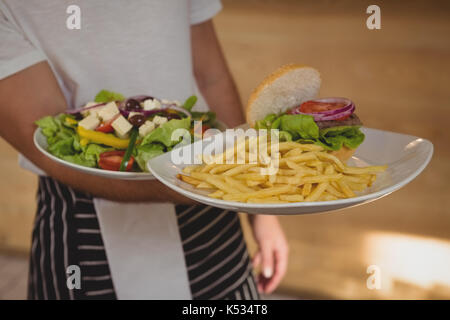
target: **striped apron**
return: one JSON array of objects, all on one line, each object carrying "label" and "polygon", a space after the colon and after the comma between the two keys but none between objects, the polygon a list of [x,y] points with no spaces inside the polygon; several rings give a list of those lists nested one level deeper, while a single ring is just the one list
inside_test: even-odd
[{"label": "striped apron", "polygon": [[[74,190],[49,177],[40,176],[37,197],[37,213],[33,230],[29,274],[28,299],[116,299],[114,287],[96,213],[91,196]],[[237,213],[202,205],[187,206],[177,205],[176,212],[191,292],[193,299],[259,299],[252,271],[252,267]],[[81,284],[80,289],[69,289],[67,279],[70,275],[67,268],[72,265],[80,266]]]}]

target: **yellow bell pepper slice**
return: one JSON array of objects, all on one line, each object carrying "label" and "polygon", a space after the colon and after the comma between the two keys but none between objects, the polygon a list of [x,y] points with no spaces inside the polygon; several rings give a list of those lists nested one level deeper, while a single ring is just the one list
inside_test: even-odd
[{"label": "yellow bell pepper slice", "polygon": [[84,147],[85,146],[89,143],[89,139],[85,138],[81,138],[83,139],[80,139],[80,145]]},{"label": "yellow bell pepper slice", "polygon": [[78,123],[78,121],[69,117],[66,117],[65,120],[66,123],[70,125],[74,125]]},{"label": "yellow bell pepper slice", "polygon": [[122,139],[117,137],[112,134],[108,134],[101,132],[86,129],[81,126],[77,126],[77,131],[80,137],[87,139],[91,142],[95,143],[102,144],[113,147],[119,149],[126,149],[129,143],[129,139]]}]

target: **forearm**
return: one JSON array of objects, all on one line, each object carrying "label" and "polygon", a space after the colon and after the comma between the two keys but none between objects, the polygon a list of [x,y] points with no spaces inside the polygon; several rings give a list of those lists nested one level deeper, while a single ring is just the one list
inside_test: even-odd
[{"label": "forearm", "polygon": [[[120,202],[165,202],[191,204],[194,202],[179,195],[156,180],[143,181],[139,181],[112,179],[86,174],[73,170],[61,165],[57,164],[51,160],[38,155],[39,158],[36,162],[34,155],[31,155],[32,160],[49,175],[61,182],[70,186],[77,190],[81,190],[94,196]],[[25,155],[30,157],[30,153]]]},{"label": "forearm", "polygon": [[14,137],[6,135],[6,140],[36,165],[43,170],[50,176],[65,184],[69,185],[75,189],[86,192],[94,196],[122,202],[163,202],[186,203],[193,203],[192,201],[177,194],[156,180],[144,181],[139,181],[112,179],[96,176],[79,172],[57,163],[41,154],[32,143],[32,131],[27,128],[34,128],[34,124],[30,124],[19,136]]},{"label": "forearm", "polygon": [[198,85],[201,92],[211,109],[216,112],[218,118],[232,128],[245,122],[242,110],[242,106],[237,89],[227,65],[214,30],[211,20],[198,25],[191,26],[194,73]]}]

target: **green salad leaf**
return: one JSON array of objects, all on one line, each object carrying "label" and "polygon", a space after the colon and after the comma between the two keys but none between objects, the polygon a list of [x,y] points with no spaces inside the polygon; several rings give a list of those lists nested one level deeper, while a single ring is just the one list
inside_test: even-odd
[{"label": "green salad leaf", "polygon": [[117,101],[117,100],[121,101],[125,99],[125,98],[122,94],[111,91],[110,91],[103,89],[96,95],[94,101],[100,103],[105,103],[113,101]]},{"label": "green salad leaf", "polygon": [[184,118],[182,119],[174,119],[169,121],[147,134],[142,141],[140,145],[137,146],[137,151],[136,160],[141,170],[148,171],[146,167],[146,162],[150,159],[155,157],[172,149],[172,147],[179,143],[182,139],[182,137],[172,141],[172,135],[175,130],[180,129],[190,130],[191,126],[191,118]]},{"label": "green salad leaf", "polygon": [[279,118],[276,114],[269,114],[262,120],[256,121],[255,125],[255,129],[259,130],[260,129],[270,129],[274,121]]},{"label": "green salad leaf", "polygon": [[214,112],[208,111],[206,112],[191,112],[192,117],[192,121],[202,121],[202,124],[205,125],[209,125],[210,127],[214,127],[216,123],[216,115]]},{"label": "green salad leaf", "polygon": [[196,103],[198,99],[197,96],[194,95],[187,98],[182,107],[188,111],[192,111],[191,110],[194,106]]},{"label": "green salad leaf", "polygon": [[47,150],[52,154],[59,158],[77,164],[89,167],[96,167],[99,158],[99,154],[105,151],[113,150],[110,148],[91,143],[83,147],[80,144],[79,137],[74,128],[67,124],[66,119],[68,117],[72,118],[72,116],[64,114],[61,114],[54,117],[49,116],[39,119],[36,123],[41,129],[43,134],[47,139],[48,146]]},{"label": "green salad leaf", "polygon": [[180,129],[184,129],[189,130],[191,126],[191,118],[185,118],[183,119],[175,119],[168,121],[145,136],[141,143],[141,147],[142,146],[153,143],[160,143],[167,147],[171,147],[179,143],[181,139],[177,140],[172,140],[172,134],[175,130]]},{"label": "green salad leaf", "polygon": [[319,129],[312,116],[306,115],[297,114],[295,115],[283,115],[279,118],[281,118],[280,128],[281,130],[289,132],[294,140],[303,138],[304,139],[319,139]]},{"label": "green salad leaf", "polygon": [[255,129],[280,129],[280,141],[295,141],[303,143],[311,143],[319,145],[328,150],[338,150],[344,146],[353,149],[357,148],[364,140],[365,136],[361,131],[359,126],[340,126],[323,129],[319,129],[312,116],[308,115],[298,114],[292,115],[286,114],[279,116],[275,114],[270,114],[261,120],[255,122]]},{"label": "green salad leaf", "polygon": [[361,131],[359,126],[337,126],[339,127],[334,127],[320,130],[320,139],[314,143],[323,146],[327,150],[338,150],[344,146],[353,149],[357,148],[364,140],[365,136]]},{"label": "green salad leaf", "polygon": [[284,141],[292,141],[292,136],[289,132],[285,131],[279,131],[279,140],[283,142]]},{"label": "green salad leaf", "polygon": [[142,171],[148,171],[146,167],[146,165],[147,161],[151,159],[164,153],[165,153],[165,148],[162,144],[156,143],[151,143],[153,144],[148,144],[137,148],[137,154],[135,158],[138,164]]}]

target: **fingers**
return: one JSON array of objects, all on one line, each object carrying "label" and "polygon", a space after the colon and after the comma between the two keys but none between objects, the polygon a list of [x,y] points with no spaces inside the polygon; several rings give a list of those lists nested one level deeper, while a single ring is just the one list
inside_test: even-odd
[{"label": "fingers", "polygon": [[252,260],[253,267],[256,268],[260,265],[262,259],[261,257],[261,253],[259,250],[254,256]]},{"label": "fingers", "polygon": [[264,293],[269,294],[273,292],[279,284],[281,281],[287,270],[288,255],[288,251],[284,249],[280,248],[274,252],[275,258],[275,270],[273,276],[265,283],[264,288]]},{"label": "fingers", "polygon": [[260,246],[260,250],[262,257],[262,273],[265,278],[269,279],[272,277],[274,270],[274,257],[273,250],[271,242],[262,242]]},{"label": "fingers", "polygon": [[257,284],[257,288],[260,293],[265,292],[265,288],[270,278],[272,277],[274,268],[274,259],[273,250],[271,242],[265,241],[260,243],[259,251],[255,255],[253,261],[254,266],[257,267],[261,264],[261,269],[262,271],[258,278]]}]

